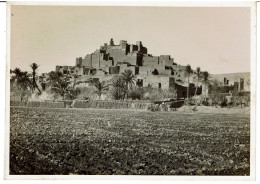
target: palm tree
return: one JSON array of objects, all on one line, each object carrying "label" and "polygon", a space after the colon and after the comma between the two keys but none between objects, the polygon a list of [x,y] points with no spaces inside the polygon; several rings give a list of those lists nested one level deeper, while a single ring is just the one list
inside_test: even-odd
[{"label": "palm tree", "polygon": [[48,79],[48,83],[51,87],[51,91],[55,93],[60,95],[64,101],[65,99],[74,100],[80,92],[81,92],[79,88],[75,88],[75,81],[71,82],[68,78],[63,77],[62,73],[58,72],[50,72],[49,75]]},{"label": "palm tree", "polygon": [[39,67],[39,65],[35,63],[32,63],[30,66],[33,71],[32,73],[33,79],[32,83],[33,91],[36,87],[39,93],[40,95],[41,93],[41,92],[36,82],[36,78],[35,75],[36,77],[36,72]]},{"label": "palm tree", "polygon": [[190,65],[188,64],[185,69],[187,78],[188,78],[188,82],[187,93],[187,98],[189,98],[189,88],[190,82],[189,84],[190,75],[192,74],[193,70],[192,70]]},{"label": "palm tree", "polygon": [[10,79],[11,83],[14,82],[22,76],[22,71],[18,68],[13,69],[15,70],[10,70],[10,74],[15,74],[12,76],[11,77]]},{"label": "palm tree", "polygon": [[197,91],[200,79],[201,75],[201,71],[200,67],[197,67],[195,72],[196,74],[197,79],[197,83],[195,91],[195,95],[197,95]]},{"label": "palm tree", "polygon": [[27,88],[32,86],[31,82],[29,78],[28,72],[24,71],[26,72],[21,71],[19,68],[16,68],[12,71],[10,72],[16,74],[11,78],[11,82],[16,82],[16,84],[24,89],[29,89]]},{"label": "palm tree", "polygon": [[49,87],[50,86],[52,86],[61,80],[63,76],[64,75],[60,72],[59,72],[52,71],[48,73],[48,78],[47,79]]},{"label": "palm tree", "polygon": [[16,91],[12,91],[19,93],[21,100],[22,102],[25,95],[28,94],[28,90],[33,88],[30,80],[29,77],[28,72],[24,71],[26,72],[21,71],[19,68],[15,68],[13,71],[9,71],[15,75],[10,78],[11,86],[11,90],[13,89],[15,90],[16,88]]},{"label": "palm tree", "polygon": [[108,85],[106,85],[104,81],[100,82],[99,80],[97,81],[96,82],[95,80],[94,85],[96,89],[95,93],[98,95],[100,101],[101,98],[101,95],[106,93],[108,90]]},{"label": "palm tree", "polygon": [[65,97],[65,96],[68,92],[69,94],[70,88],[70,82],[64,79],[59,80],[58,82],[54,83],[51,89],[53,92],[59,94],[62,98],[64,101]]},{"label": "palm tree", "polygon": [[111,84],[113,88],[112,89],[112,93],[113,97],[117,100],[119,99],[123,99],[125,95],[126,91],[126,87],[125,82],[122,78],[123,77],[117,77],[112,80],[112,84]]},{"label": "palm tree", "polygon": [[203,81],[205,85],[205,94],[207,97],[206,91],[207,93],[206,86],[207,88],[207,84],[209,80],[209,76],[210,76],[209,72],[205,71],[203,73],[202,71]]},{"label": "palm tree", "polygon": [[131,70],[126,70],[120,75],[122,75],[122,79],[125,83],[126,87],[126,99],[128,96],[128,91],[130,88],[131,90],[134,84],[135,78],[135,76]]}]

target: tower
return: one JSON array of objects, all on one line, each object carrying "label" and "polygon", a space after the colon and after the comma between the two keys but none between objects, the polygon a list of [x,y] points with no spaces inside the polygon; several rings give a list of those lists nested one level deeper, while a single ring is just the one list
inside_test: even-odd
[{"label": "tower", "polygon": [[110,46],[114,46],[114,42],[112,37],[110,40]]}]

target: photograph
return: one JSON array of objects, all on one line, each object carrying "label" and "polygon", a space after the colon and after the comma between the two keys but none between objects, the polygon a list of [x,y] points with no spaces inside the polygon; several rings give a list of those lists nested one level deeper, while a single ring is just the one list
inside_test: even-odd
[{"label": "photograph", "polygon": [[255,165],[256,51],[256,12],[254,3],[234,4],[205,4],[198,5],[185,3],[185,6],[171,5],[160,6],[152,5],[109,5],[77,4],[73,5],[40,3],[36,4],[7,2],[7,42],[6,115],[6,132],[5,176],[8,180],[21,177],[30,179],[36,176],[71,177],[96,175],[103,176],[115,175],[120,176],[168,176],[173,180],[175,176],[188,177],[203,176],[220,178],[224,176],[237,177],[243,180],[253,180],[255,175]]}]

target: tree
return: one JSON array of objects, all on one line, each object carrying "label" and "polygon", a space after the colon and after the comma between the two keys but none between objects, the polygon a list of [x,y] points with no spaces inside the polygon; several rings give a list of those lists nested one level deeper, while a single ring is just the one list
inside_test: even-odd
[{"label": "tree", "polygon": [[124,82],[126,86],[125,88],[126,90],[126,98],[128,97],[128,93],[130,88],[131,90],[134,84],[135,78],[135,77],[132,71],[130,70],[126,70],[120,75],[122,75],[122,79]]},{"label": "tree", "polygon": [[65,95],[67,91],[67,89],[69,86],[70,82],[64,79],[62,79],[58,81],[54,84],[53,85],[51,88],[51,90],[55,93],[59,94],[62,98],[63,100],[65,99]]},{"label": "tree", "polygon": [[96,82],[95,80],[94,85],[96,89],[95,93],[98,95],[100,101],[101,98],[101,95],[106,93],[108,90],[108,85],[106,85],[104,81],[100,82],[99,80],[97,81]]},{"label": "tree", "polygon": [[121,78],[123,77],[116,77],[112,79],[112,94],[115,100],[116,98],[116,100],[123,99],[125,97],[126,89],[125,81]]},{"label": "tree", "polygon": [[187,94],[187,98],[189,98],[189,88],[190,82],[189,81],[191,73],[192,75],[193,70],[192,70],[190,65],[187,65],[185,69],[186,74],[188,81]]},{"label": "tree", "polygon": [[26,72],[21,71],[19,68],[16,68],[12,71],[11,69],[11,74],[15,74],[11,77],[10,81],[11,83],[11,92],[19,95],[22,102],[26,95],[28,95],[30,89],[32,89],[32,84],[29,78],[28,72],[24,71]]},{"label": "tree", "polygon": [[33,71],[32,74],[33,79],[31,80],[33,80],[32,83],[32,87],[33,91],[34,91],[36,87],[39,93],[40,95],[41,93],[41,92],[36,82],[36,72],[39,67],[39,65],[35,63],[32,63],[30,66]]},{"label": "tree", "polygon": [[201,75],[201,71],[200,67],[197,67],[195,72],[197,80],[197,83],[195,91],[195,95],[197,95],[197,91],[200,79]]},{"label": "tree", "polygon": [[61,73],[59,72],[55,72],[53,71],[49,73],[48,78],[48,85],[52,86],[51,87],[51,91],[61,96],[63,100],[68,99],[68,100],[72,100],[76,98],[80,92],[81,91],[77,88],[74,88],[75,81],[73,81],[73,85],[71,84],[72,82]]},{"label": "tree", "polygon": [[48,76],[47,81],[49,86],[52,86],[58,82],[63,78],[63,74],[60,72],[58,72],[52,71],[48,73]]},{"label": "tree", "polygon": [[205,94],[207,97],[207,93],[206,95],[207,91],[206,88],[208,83],[210,74],[206,71],[204,71],[203,73],[202,71],[203,80],[205,87]]},{"label": "tree", "polygon": [[66,99],[71,100],[75,99],[80,92],[80,91],[77,87],[76,89],[71,86],[71,82],[67,80],[64,78],[60,80],[56,83],[55,83],[51,89],[52,91],[53,92],[60,95],[64,101]]}]

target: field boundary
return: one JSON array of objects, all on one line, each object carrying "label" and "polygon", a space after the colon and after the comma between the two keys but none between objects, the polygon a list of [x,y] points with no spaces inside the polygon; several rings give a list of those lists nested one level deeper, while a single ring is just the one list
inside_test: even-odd
[{"label": "field boundary", "polygon": [[146,109],[149,104],[153,104],[151,102],[147,102],[139,101],[141,102],[135,101],[95,101],[79,100],[76,100],[72,101],[59,101],[55,102],[49,101],[30,101],[26,102],[18,101],[10,101],[10,106],[20,106],[33,107],[52,108],[88,108],[107,109],[142,109],[142,110]]}]

